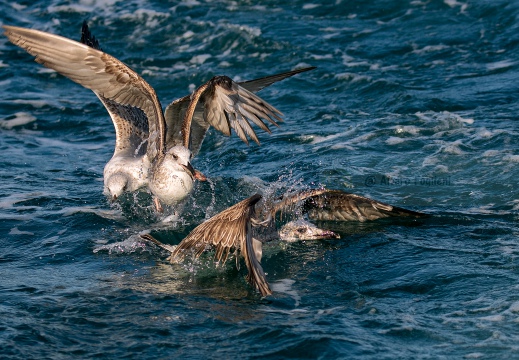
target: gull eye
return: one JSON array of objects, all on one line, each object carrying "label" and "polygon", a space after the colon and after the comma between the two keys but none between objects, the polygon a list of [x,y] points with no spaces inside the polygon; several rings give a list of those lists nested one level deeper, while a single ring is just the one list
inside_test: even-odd
[{"label": "gull eye", "polygon": [[178,155],[174,154],[172,154],[172,156],[174,160],[178,160]]}]

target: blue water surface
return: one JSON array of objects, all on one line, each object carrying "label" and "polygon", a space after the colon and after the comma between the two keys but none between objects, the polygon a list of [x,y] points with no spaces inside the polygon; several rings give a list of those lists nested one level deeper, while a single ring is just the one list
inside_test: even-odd
[{"label": "blue water surface", "polygon": [[[93,93],[34,62],[32,57],[0,36],[0,352],[5,359],[115,358],[159,359],[182,358],[336,359],[488,359],[519,358],[519,193],[516,186],[519,175],[519,2],[498,0],[320,1],[239,1],[40,0],[0,2],[0,23],[38,29],[79,40],[81,24],[85,18],[104,49],[136,70],[155,88],[164,107],[217,74],[243,81],[308,65],[318,68],[264,89],[259,95],[285,113],[285,122],[271,134],[260,133],[261,147],[210,131],[193,165],[209,177],[209,182],[198,183],[177,224],[162,225],[146,194],[131,194],[112,205],[103,194],[102,170],[114,150],[114,128],[104,108]],[[167,253],[138,239],[139,232],[151,231],[168,244],[176,244],[199,223],[234,203],[257,192],[274,193],[321,186],[345,190],[395,205],[434,214],[424,221],[383,221],[355,224],[328,224],[342,235],[341,240],[268,245],[262,263],[275,294],[263,299],[245,282],[245,269],[236,270],[233,260],[215,270],[211,257],[174,266],[165,261]]]}]

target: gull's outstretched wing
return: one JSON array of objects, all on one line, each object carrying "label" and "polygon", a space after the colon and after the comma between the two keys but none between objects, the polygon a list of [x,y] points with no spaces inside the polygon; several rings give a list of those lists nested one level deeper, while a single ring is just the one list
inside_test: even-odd
[{"label": "gull's outstretched wing", "polygon": [[307,213],[309,218],[313,220],[340,221],[356,221],[363,222],[369,220],[375,220],[380,218],[395,217],[404,217],[419,218],[428,217],[429,215],[419,212],[413,211],[383,203],[372,199],[338,190],[317,189],[313,189],[286,196],[272,206],[270,212],[273,217],[277,212],[286,213],[293,212],[299,209]]},{"label": "gull's outstretched wing", "polygon": [[183,145],[189,148],[194,156],[198,153],[206,133],[210,125],[227,136],[231,135],[231,128],[248,145],[248,137],[259,144],[259,140],[250,123],[256,124],[260,129],[270,133],[267,123],[278,126],[277,121],[281,121],[282,113],[259,97],[254,93],[276,82],[300,73],[314,69],[316,67],[309,67],[244,82],[236,83],[226,76],[216,76],[203,85],[192,94],[176,100],[166,108],[165,115],[167,126],[167,148],[177,145]]},{"label": "gull's outstretched wing", "polygon": [[[181,262],[188,252],[198,258],[204,251],[210,248],[215,248],[215,260],[225,262],[232,248],[238,251],[244,256],[248,271],[247,279],[264,297],[272,293],[260,263],[261,242],[253,238],[253,224],[257,236],[270,235],[278,231],[274,219],[277,213],[297,214],[299,212],[307,212],[310,218],[316,220],[345,221],[360,221],[373,220],[386,217],[405,217],[420,218],[427,217],[427,214],[396,207],[357,195],[337,190],[313,189],[286,196],[272,205],[267,205],[268,219],[262,222],[257,221],[255,205],[262,199],[261,195],[257,194],[234,205],[211,218],[197,227],[173,250],[155,239],[149,235],[140,236],[171,252],[170,262]],[[277,236],[287,241],[314,239],[320,239],[341,238],[338,234],[318,228],[309,223],[297,223],[293,220],[289,229],[281,229]],[[298,233],[299,229],[304,229],[304,233]],[[265,238],[261,241],[274,240]],[[281,234],[284,230],[287,234]]]},{"label": "gull's outstretched wing", "polygon": [[[146,114],[140,109],[136,107],[121,105],[107,99],[96,93],[99,98],[109,113],[113,122],[116,132],[116,143],[114,155],[140,156],[146,153],[147,147],[147,140],[149,135],[148,120]],[[98,40],[92,34],[86,21],[84,21],[82,27],[80,42],[88,46],[97,50],[102,51]]]},{"label": "gull's outstretched wing", "polygon": [[[166,107],[165,114],[166,130],[166,149],[168,149],[178,145],[183,145],[183,121],[187,109],[191,102],[190,96],[189,95],[176,100]],[[190,133],[190,143],[188,148],[191,152],[193,157],[197,155],[202,145],[206,133],[210,126],[210,124],[203,119],[204,109],[202,102],[198,102],[192,119]]]},{"label": "gull's outstretched wing", "polygon": [[[195,257],[199,257],[207,248],[215,247],[215,259],[219,262],[225,263],[232,248],[238,251],[243,255],[248,271],[247,281],[253,286],[258,289],[263,296],[271,295],[271,291],[260,263],[255,254],[257,250],[255,247],[259,245],[252,237],[251,225],[251,218],[255,212],[255,204],[261,199],[261,195],[257,194],[238,203],[216,215],[195,228],[185,239],[183,239],[170,256],[170,261],[174,262],[178,262],[182,260],[188,252],[192,252]],[[239,260],[237,257],[237,265]]]},{"label": "gull's outstretched wing", "polygon": [[148,139],[147,152],[151,162],[159,154],[164,151],[165,137],[165,124],[161,106],[154,90],[147,82],[125,64],[108,54],[87,45],[56,35],[36,30],[4,25],[5,34],[13,44],[19,46],[35,57],[35,61],[47,67],[52,69],[85,87],[92,90],[101,100],[112,117],[116,131],[116,147],[115,152],[134,152],[142,146],[143,139]]}]

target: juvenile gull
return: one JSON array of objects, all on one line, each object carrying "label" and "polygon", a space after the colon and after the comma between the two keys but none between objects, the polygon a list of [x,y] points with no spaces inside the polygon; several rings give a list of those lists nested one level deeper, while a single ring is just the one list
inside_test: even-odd
[{"label": "juvenile gull", "polygon": [[272,204],[265,204],[265,209],[255,209],[256,205],[263,198],[258,193],[234,205],[214,216],[197,227],[173,249],[147,234],[141,235],[143,239],[150,241],[171,252],[169,262],[180,262],[190,251],[194,257],[199,257],[204,251],[215,247],[215,261],[225,263],[231,250],[235,252],[236,264],[239,269],[239,253],[243,256],[248,270],[247,281],[264,296],[272,294],[264,272],[261,266],[262,243],[276,238],[287,241],[329,239],[339,238],[338,234],[328,230],[320,229],[311,223],[302,219],[291,221],[278,230],[276,219],[277,215],[288,218],[305,213],[312,220],[341,221],[356,221],[361,222],[383,218],[392,217],[425,218],[427,214],[396,207],[361,196],[337,190],[312,189],[285,196]]},{"label": "juvenile gull", "polygon": [[85,23],[83,29],[82,43],[56,35],[36,30],[4,25],[5,34],[12,43],[19,46],[35,57],[35,61],[54,70],[94,92],[104,105],[111,117],[116,131],[115,153],[104,169],[104,192],[113,200],[125,192],[147,187],[153,195],[158,210],[162,204],[170,205],[179,202],[192,191],[194,179],[205,180],[205,176],[193,168],[190,161],[199,151],[207,130],[211,126],[229,136],[231,127],[246,144],[249,138],[260,144],[250,121],[265,131],[270,132],[266,122],[276,126],[281,119],[282,113],[253,93],[275,82],[313,68],[300,69],[237,84],[226,76],[216,76],[196,90],[193,96],[189,95],[170,103],[164,114],[154,89],[132,69],[114,57],[102,51],[97,40],[90,33]]}]

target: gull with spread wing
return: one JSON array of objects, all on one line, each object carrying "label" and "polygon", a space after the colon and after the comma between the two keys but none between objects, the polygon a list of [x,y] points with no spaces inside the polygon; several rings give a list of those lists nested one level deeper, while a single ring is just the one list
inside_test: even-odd
[{"label": "gull with spread wing", "polygon": [[248,270],[247,281],[264,296],[272,294],[261,264],[262,243],[276,238],[287,241],[329,239],[336,239],[341,236],[331,231],[322,229],[303,219],[290,221],[278,230],[276,220],[277,214],[288,218],[305,213],[310,220],[341,221],[353,221],[362,222],[391,217],[422,218],[430,215],[397,207],[364,197],[338,190],[312,189],[285,196],[272,204],[265,204],[264,209],[255,209],[262,197],[258,193],[217,214],[197,227],[173,249],[169,246],[162,243],[149,234],[140,235],[144,239],[153,243],[172,253],[168,259],[172,263],[181,261],[189,253],[198,258],[207,249],[215,248],[215,258],[217,262],[225,263],[231,250],[235,251],[236,263],[239,268],[239,254],[243,256]]},{"label": "gull with spread wing", "polygon": [[115,127],[116,137],[114,154],[104,169],[104,192],[113,200],[125,192],[147,187],[153,195],[157,209],[161,209],[161,203],[171,205],[183,200],[191,191],[195,180],[205,180],[204,175],[193,168],[190,162],[193,156],[198,153],[207,130],[212,126],[226,135],[230,135],[232,128],[243,141],[248,143],[247,137],[260,144],[251,123],[270,133],[267,123],[277,126],[281,120],[282,113],[253,93],[278,81],[313,68],[305,68],[240,83],[235,82],[226,76],[216,76],[189,95],[175,101],[169,105],[164,113],[154,89],[132,69],[116,58],[102,51],[97,40],[93,37],[85,22],[82,33],[82,42],[37,30],[4,25],[5,34],[12,43],[22,48],[35,57],[35,61],[54,70],[95,93],[108,111]]}]

